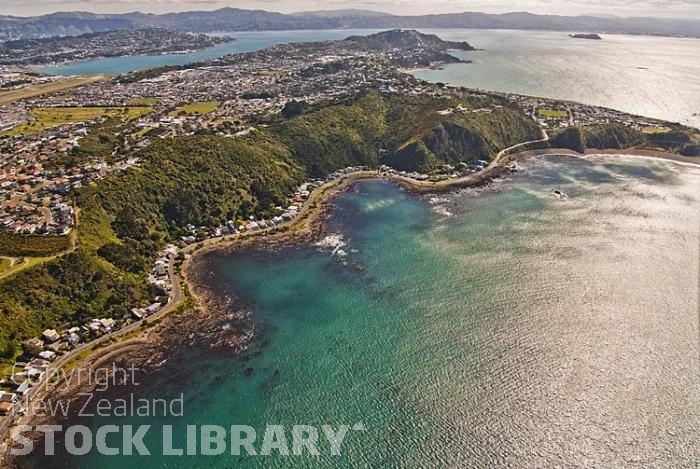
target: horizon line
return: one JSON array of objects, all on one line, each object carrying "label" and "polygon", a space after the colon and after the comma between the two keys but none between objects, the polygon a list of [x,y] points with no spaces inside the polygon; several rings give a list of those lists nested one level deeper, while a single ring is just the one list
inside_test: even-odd
[{"label": "horizon line", "polygon": [[288,13],[271,10],[244,8],[225,6],[212,9],[192,9],[165,11],[158,13],[149,13],[136,10],[124,12],[100,12],[82,9],[78,10],[58,10],[51,12],[28,16],[0,13],[0,17],[9,17],[21,19],[39,18],[45,16],[60,14],[77,14],[82,13],[107,16],[114,15],[132,15],[137,14],[149,16],[160,16],[172,14],[206,12],[214,12],[224,10],[236,10],[250,12],[260,12],[277,14],[288,16],[303,14],[343,12],[350,12],[354,11],[361,12],[375,13],[390,17],[407,18],[434,16],[459,15],[468,13],[495,16],[514,14],[526,14],[543,17],[547,16],[565,18],[576,18],[589,17],[605,19],[647,19],[693,21],[700,21],[700,18],[691,18],[656,16],[623,16],[599,13],[589,13],[574,15],[567,15],[548,13],[535,13],[526,10],[508,11],[497,13],[490,13],[474,10],[469,10],[441,13],[429,13],[405,15],[392,13],[380,10],[351,8],[308,10],[302,10]]}]

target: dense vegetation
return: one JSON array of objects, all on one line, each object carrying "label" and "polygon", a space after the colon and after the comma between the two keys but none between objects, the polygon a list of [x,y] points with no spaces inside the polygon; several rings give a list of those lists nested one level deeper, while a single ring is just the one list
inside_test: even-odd
[{"label": "dense vegetation", "polygon": [[618,124],[601,124],[576,128],[569,128],[556,132],[551,135],[550,143],[551,147],[568,148],[582,153],[587,149],[608,149],[641,148],[658,149],[671,152],[676,152],[689,156],[697,156],[699,143],[698,138],[691,129],[678,125],[674,125],[668,131],[651,133],[646,133]]},{"label": "dense vegetation", "polygon": [[3,281],[0,285],[0,322],[3,326],[0,330],[0,360],[12,360],[19,351],[19,343],[26,338],[39,335],[46,327],[79,321],[94,317],[122,317],[127,315],[130,308],[141,303],[154,294],[140,276],[129,275],[105,265],[100,260],[84,250],[78,250],[57,259],[24,271]]},{"label": "dense vegetation", "polygon": [[361,35],[351,36],[342,41],[353,47],[363,50],[370,50],[385,51],[397,48],[400,49],[410,49],[417,46],[438,51],[446,51],[449,49],[455,49],[467,51],[475,50],[467,41],[460,42],[446,41],[433,34],[426,34],[413,30],[395,29],[368,35]]},{"label": "dense vegetation", "polygon": [[[474,101],[452,98],[435,98],[424,96],[380,95],[376,93],[369,93],[359,99],[313,110],[295,118],[271,124],[270,131],[277,135],[311,176],[321,176],[338,167],[359,164],[374,165],[385,163],[401,169],[430,171],[446,163],[454,164],[463,161],[488,160],[502,149],[516,143],[541,137],[539,127],[519,110],[509,107],[503,99],[492,97]],[[493,112],[471,112],[491,104],[502,105]],[[438,113],[449,109],[454,111],[446,114]]]},{"label": "dense vegetation", "polygon": [[88,188],[78,193],[78,203],[94,197],[101,208],[113,218],[113,227],[118,237],[123,239],[133,234],[140,224],[158,232],[176,234],[187,224],[199,226],[215,226],[230,220],[261,213],[269,213],[275,206],[286,203],[288,195],[303,178],[303,173],[286,149],[262,131],[238,139],[210,136],[196,136],[167,140],[158,140],[141,155],[143,163],[137,171],[108,178],[97,188]]},{"label": "dense vegetation", "polygon": [[[157,140],[138,154],[142,163],[136,169],[110,175],[95,186],[82,187],[73,195],[80,212],[77,250],[14,275],[0,283],[0,360],[12,360],[18,350],[18,343],[41,332],[45,328],[97,316],[125,317],[131,307],[147,304],[155,294],[144,280],[155,254],[169,241],[187,233],[186,225],[213,226],[255,215],[271,215],[279,204],[284,206],[294,188],[309,177],[320,177],[344,166],[390,164],[400,169],[430,171],[446,163],[491,159],[499,150],[517,143],[540,138],[539,126],[499,96],[469,99],[382,94],[370,92],[356,98],[318,105],[294,104],[284,113],[269,119],[255,131],[236,139],[206,135]],[[693,144],[693,137],[683,141],[680,135],[648,135],[613,126],[597,126],[554,133],[552,145],[581,149],[598,146],[615,148],[640,144],[663,146],[670,149]],[[112,135],[121,129],[108,122],[94,132],[83,151],[100,155],[121,142]]]},{"label": "dense vegetation", "polygon": [[70,237],[66,236],[55,236],[25,235],[5,233],[0,233],[0,256],[17,257],[45,257],[54,255],[70,249],[72,243]]}]

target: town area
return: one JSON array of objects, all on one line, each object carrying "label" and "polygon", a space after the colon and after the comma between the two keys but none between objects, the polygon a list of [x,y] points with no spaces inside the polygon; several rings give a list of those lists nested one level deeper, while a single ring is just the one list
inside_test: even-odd
[{"label": "town area", "polygon": [[[76,206],[71,194],[85,186],[95,184],[115,172],[139,171],[140,151],[159,139],[204,133],[235,139],[265,126],[265,117],[292,112],[300,105],[311,107],[327,101],[352,97],[366,90],[410,96],[446,96],[467,98],[474,107],[454,106],[436,111],[441,116],[460,114],[476,116],[500,112],[504,106],[518,106],[544,129],[555,130],[574,126],[613,123],[648,132],[663,132],[665,124],[603,108],[523,96],[495,94],[420,81],[400,70],[412,66],[436,66],[444,56],[429,47],[371,49],[343,41],[305,45],[282,45],[260,52],[233,55],[195,66],[168,67],[95,80],[69,89],[43,93],[41,87],[58,85],[66,79],[39,75],[23,66],[7,66],[0,69],[0,144],[0,234],[68,238],[79,222],[80,207]],[[315,189],[365,167],[349,167],[306,181],[289,194],[288,204],[275,207],[274,214],[230,220],[217,226],[186,226],[184,235],[168,244],[153,263],[147,281],[157,292],[147,306],[133,305],[128,318],[102,317],[47,330],[22,344],[23,358],[0,383],[0,415],[12,416],[22,414],[20,399],[42,380],[49,366],[75,350],[147,320],[172,304],[177,296],[176,266],[185,258],[184,251],[203,240],[270,229],[295,220]],[[439,181],[462,177],[483,169],[489,161],[466,160],[458,164],[444,166],[428,174],[382,166],[379,171],[424,181]],[[40,92],[24,93],[28,86]]]}]

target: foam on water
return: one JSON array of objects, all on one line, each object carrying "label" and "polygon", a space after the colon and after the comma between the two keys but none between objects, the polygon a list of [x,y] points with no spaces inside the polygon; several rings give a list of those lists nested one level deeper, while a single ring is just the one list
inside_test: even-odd
[{"label": "foam on water", "polygon": [[[534,159],[498,191],[462,192],[448,196],[452,219],[435,214],[426,200],[404,193],[385,181],[365,181],[339,197],[328,226],[333,235],[312,248],[222,256],[211,263],[211,284],[224,292],[235,291],[250,309],[255,325],[252,350],[244,356],[210,357],[201,349],[183,346],[140,391],[143,398],[185,393],[184,419],[118,419],[118,424],[173,424],[177,435],[186,424],[251,425],[262,433],[266,424],[364,424],[367,431],[347,439],[342,457],[331,457],[323,446],[320,457],[163,457],[158,455],[160,434],[144,439],[153,454],[150,458],[89,456],[61,460],[61,467],[225,467],[235,465],[251,467],[570,467],[695,468],[700,462],[700,360],[698,296],[700,221],[700,170],[671,163],[627,158],[552,158]],[[353,266],[341,264],[327,255],[345,243],[354,247]],[[368,212],[362,208],[394,200],[393,204]],[[568,194],[566,201],[552,197],[552,187]],[[113,423],[117,420],[97,419],[91,426]]]}]

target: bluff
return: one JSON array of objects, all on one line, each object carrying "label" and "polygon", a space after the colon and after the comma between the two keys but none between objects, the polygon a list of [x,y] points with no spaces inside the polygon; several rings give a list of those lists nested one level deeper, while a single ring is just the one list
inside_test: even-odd
[{"label": "bluff", "polygon": [[550,134],[550,146],[554,148],[567,148],[582,153],[589,149],[614,149],[637,148],[656,149],[669,152],[674,152],[688,156],[697,156],[698,142],[691,129],[679,125],[669,124],[672,128],[665,132],[646,133],[620,124],[600,124],[596,125],[567,128]]}]

